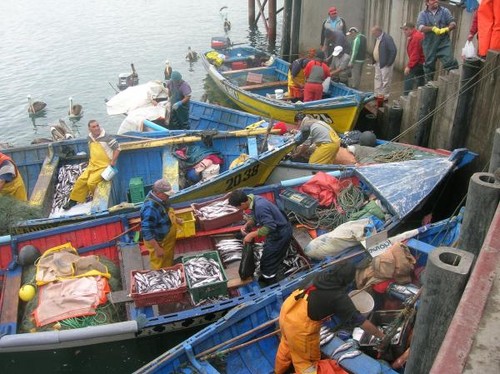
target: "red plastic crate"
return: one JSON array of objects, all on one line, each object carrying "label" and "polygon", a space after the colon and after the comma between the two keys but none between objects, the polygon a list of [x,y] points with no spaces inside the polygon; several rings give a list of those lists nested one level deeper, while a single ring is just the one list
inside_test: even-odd
[{"label": "red plastic crate", "polygon": [[236,62],[232,62],[231,66],[232,70],[237,70],[246,69],[248,67],[246,62],[244,61],[234,61]]},{"label": "red plastic crate", "polygon": [[190,204],[195,212],[196,218],[202,231],[207,231],[216,229],[231,225],[238,222],[243,220],[243,212],[240,210],[230,214],[213,219],[208,220],[203,218],[196,215],[196,211],[205,206],[210,205],[216,202],[225,200],[229,197],[227,196],[198,204],[196,203]]},{"label": "red plastic crate", "polygon": [[139,273],[144,274],[162,270],[140,270],[131,272],[131,290],[130,295],[137,307],[142,307],[162,304],[174,302],[177,302],[183,299],[187,289],[186,277],[185,276],[183,264],[177,264],[171,267],[163,268],[165,270],[175,271],[179,269],[181,270],[181,285],[179,288],[170,290],[147,293],[138,293],[137,290],[134,274]]}]

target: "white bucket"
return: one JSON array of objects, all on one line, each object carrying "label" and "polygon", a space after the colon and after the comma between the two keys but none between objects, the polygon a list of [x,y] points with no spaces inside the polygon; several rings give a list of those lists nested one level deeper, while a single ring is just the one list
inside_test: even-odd
[{"label": "white bucket", "polygon": [[275,98],[278,99],[283,99],[284,90],[282,89],[276,89],[275,92]]},{"label": "white bucket", "polygon": [[354,290],[348,293],[349,296],[353,302],[356,308],[364,317],[368,317],[371,312],[373,311],[375,303],[373,297],[366,291]]},{"label": "white bucket", "polygon": [[101,175],[101,176],[104,180],[109,181],[118,173],[118,170],[114,167],[110,165],[108,165],[104,170]]}]

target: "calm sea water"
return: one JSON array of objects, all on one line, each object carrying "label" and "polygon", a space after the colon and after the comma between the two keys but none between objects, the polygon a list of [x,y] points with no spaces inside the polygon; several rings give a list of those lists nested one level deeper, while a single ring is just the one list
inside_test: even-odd
[{"label": "calm sea water", "polygon": [[[209,50],[212,36],[224,36],[223,15],[225,11],[233,27],[228,35],[234,43],[247,42],[268,49],[262,22],[259,30],[249,30],[247,20],[247,1],[238,0],[0,0],[0,9],[0,142],[8,142],[16,146],[29,144],[34,138],[45,137],[50,138],[49,125],[64,119],[81,136],[86,136],[86,124],[91,119],[97,119],[112,133],[116,132],[123,118],[107,116],[104,99],[112,97],[120,73],[130,72],[130,63],[134,63],[141,83],[163,78],[164,61],[168,59],[175,70],[179,70],[192,87],[194,100],[202,97],[207,76],[200,62],[191,65],[184,59],[189,45],[197,53]],[[1,373],[31,373],[35,370],[41,373],[69,372],[74,373],[129,373],[191,335],[194,331],[186,331],[177,334],[129,342],[78,348],[61,352],[0,355]],[[32,119],[27,114],[27,95],[47,103],[45,116]],[[84,117],[72,125],[67,116],[70,96],[84,108]],[[220,8],[227,6],[221,15]]]},{"label": "calm sea water", "polygon": [[[179,70],[192,87],[194,99],[200,99],[204,91],[205,72],[200,61],[190,66],[185,58],[189,46],[199,53],[209,50],[212,36],[224,36],[223,17],[225,13],[233,25],[228,35],[234,43],[248,42],[266,48],[265,31],[261,19],[260,30],[249,30],[247,19],[247,2],[239,0],[23,0],[1,0],[0,5],[0,34],[2,38],[0,45],[0,142],[8,142],[16,146],[29,144],[34,138],[43,137],[50,138],[50,125],[63,118],[81,137],[86,135],[86,124],[91,119],[97,119],[112,133],[116,132],[123,118],[119,116],[111,117],[106,114],[105,99],[114,96],[119,73],[130,73],[130,64],[134,63],[141,83],[156,79],[163,79],[164,62],[167,58],[175,70]],[[46,113],[43,117],[31,118],[27,114],[28,96],[47,103]],[[74,102],[83,105],[84,117],[72,125],[68,118],[69,97],[73,97]],[[221,12],[223,5],[228,7]]]}]

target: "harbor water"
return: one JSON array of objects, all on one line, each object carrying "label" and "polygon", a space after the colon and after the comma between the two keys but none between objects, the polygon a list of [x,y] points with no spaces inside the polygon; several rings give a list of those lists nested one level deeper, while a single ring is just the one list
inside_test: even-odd
[{"label": "harbor water", "polygon": [[[50,125],[63,119],[78,136],[86,136],[88,120],[97,119],[110,133],[116,133],[124,117],[107,115],[105,101],[115,94],[119,73],[129,73],[133,62],[139,77],[139,83],[162,79],[165,61],[169,60],[174,70],[178,70],[191,85],[193,99],[200,100],[205,90],[207,76],[200,61],[190,64],[185,58],[189,47],[199,53],[210,49],[211,37],[224,36],[223,22],[226,15],[233,26],[227,35],[233,43],[247,43],[269,50],[261,20],[259,29],[248,29],[247,2],[234,0],[120,0],[1,0],[0,5],[0,54],[0,143],[9,143],[15,146],[27,145],[36,138],[51,138]],[[0,372],[5,373],[88,373],[130,373],[160,354],[193,334],[193,329],[177,333],[125,342],[80,347],[47,353],[29,352],[29,361],[23,353],[0,355]],[[44,116],[34,118],[28,116],[28,94],[36,101],[44,101],[47,105]],[[68,119],[69,98],[83,106],[84,116],[74,124]],[[282,8],[282,2],[278,0],[278,8]],[[281,13],[277,20],[281,24]]]},{"label": "harbor water", "polygon": [[[90,119],[97,119],[110,133],[116,133],[124,117],[107,115],[105,101],[115,94],[119,74],[131,72],[130,63],[134,64],[140,83],[163,78],[165,60],[169,60],[174,70],[178,70],[191,85],[194,99],[198,100],[202,97],[207,76],[200,61],[190,64],[185,58],[189,47],[199,53],[210,49],[211,38],[225,35],[223,25],[226,15],[231,24],[231,29],[227,35],[233,43],[248,43],[267,49],[264,25],[260,20],[260,29],[250,30],[248,26],[247,2],[235,0],[71,0],[1,0],[0,5],[0,34],[2,38],[0,45],[0,143],[9,143],[15,146],[28,145],[34,138],[51,138],[50,125],[58,123],[59,118],[65,120],[77,136],[87,136],[87,124]],[[47,104],[45,115],[31,119],[28,114],[28,95],[32,95],[33,101],[42,101]],[[84,116],[76,122],[71,122],[68,117],[69,97],[73,97],[73,102],[83,106]],[[281,23],[281,12],[277,20]]]}]

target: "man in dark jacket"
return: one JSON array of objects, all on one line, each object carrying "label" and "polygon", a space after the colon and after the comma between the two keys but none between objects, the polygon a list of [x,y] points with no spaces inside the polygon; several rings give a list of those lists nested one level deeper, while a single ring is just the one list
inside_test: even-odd
[{"label": "man in dark jacket", "polygon": [[[281,265],[286,255],[292,239],[292,227],[286,216],[275,204],[263,197],[250,194],[248,195],[241,190],[236,190],[231,193],[228,200],[229,204],[244,211],[251,210],[250,216],[242,229],[244,236],[244,243],[250,243],[254,241],[256,237],[265,237],[265,239],[262,256],[260,261],[261,277],[261,281],[266,284],[271,284],[279,281],[282,276],[280,272]],[[254,226],[258,230],[252,231]]]},{"label": "man in dark jacket", "polygon": [[376,25],[371,29],[371,33],[376,39],[375,46],[373,52],[373,56],[375,68],[374,85],[374,91],[376,96],[383,95],[386,101],[388,99],[390,92],[393,70],[393,66],[397,52],[396,46],[392,37],[386,33],[384,33],[380,26]]}]

